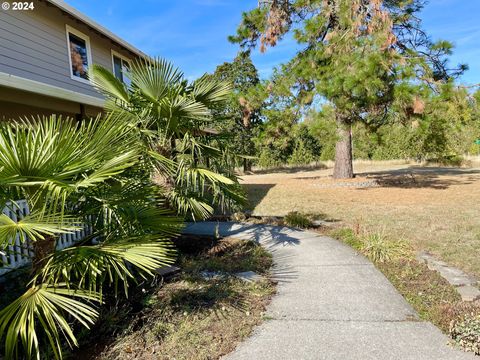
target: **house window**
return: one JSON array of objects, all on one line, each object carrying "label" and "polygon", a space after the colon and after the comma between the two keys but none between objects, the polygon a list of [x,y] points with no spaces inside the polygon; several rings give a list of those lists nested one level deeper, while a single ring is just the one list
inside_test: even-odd
[{"label": "house window", "polygon": [[71,78],[79,81],[88,82],[88,70],[92,63],[89,37],[67,25],[67,42],[69,54],[70,70]]},{"label": "house window", "polygon": [[130,61],[126,58],[118,53],[112,50],[112,57],[113,73],[117,79],[121,81],[128,86],[129,84],[130,86],[130,79],[128,78],[128,74],[130,67]]}]

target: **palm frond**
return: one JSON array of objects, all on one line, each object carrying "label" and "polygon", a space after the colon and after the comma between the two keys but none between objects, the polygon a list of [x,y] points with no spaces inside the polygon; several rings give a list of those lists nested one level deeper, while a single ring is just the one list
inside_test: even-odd
[{"label": "palm frond", "polygon": [[[191,98],[184,96],[177,96],[171,104],[169,108],[169,115],[173,118],[177,118],[189,120],[200,121],[207,121],[211,119],[211,114],[210,110],[206,105]],[[164,112],[167,110],[165,108]]]},{"label": "palm frond", "polygon": [[120,280],[123,284],[126,292],[128,288],[128,281],[134,279],[133,267],[139,270],[142,276],[148,275],[153,276],[155,270],[173,263],[175,256],[175,251],[170,241],[152,235],[145,235],[137,237],[119,238],[113,237],[98,245],[72,247],[57,252],[50,257],[44,267],[41,276],[45,282],[64,282],[69,286],[73,285],[93,291],[102,291],[102,284],[106,281],[117,285]]},{"label": "palm frond", "polygon": [[128,105],[130,98],[128,91],[123,83],[114,76],[112,72],[101,66],[97,64],[93,64],[90,70],[89,78],[93,85],[97,89],[108,97],[112,97]]},{"label": "palm frond", "polygon": [[172,160],[157,152],[149,150],[147,154],[154,160],[154,164],[157,170],[166,175],[172,175],[175,173],[177,164]]},{"label": "palm frond", "polygon": [[176,210],[180,214],[187,216],[191,216],[194,221],[200,220],[204,220],[213,214],[214,208],[205,201],[205,198],[197,193],[184,193],[184,189],[174,189],[168,194],[168,198],[171,204]]},{"label": "palm frond", "polygon": [[170,92],[175,91],[179,83],[183,77],[183,73],[173,66],[173,64],[161,58],[149,58],[147,59],[139,59],[132,62],[130,70],[130,74],[132,85],[149,101],[155,103],[167,96]]},{"label": "palm frond", "polygon": [[184,220],[170,210],[166,208],[165,197],[161,188],[153,185],[149,182],[132,179],[124,179],[108,185],[89,190],[84,194],[89,197],[78,208],[78,212],[85,218],[93,220],[91,224],[95,231],[94,235],[103,238],[109,233],[121,234],[125,236],[145,233],[152,234],[165,238],[177,235],[180,231]]},{"label": "palm frond", "polygon": [[134,150],[122,153],[117,156],[110,159],[103,163],[103,165],[92,172],[82,179],[76,182],[75,185],[78,188],[85,187],[89,187],[97,183],[101,183],[121,173],[126,169],[132,167],[137,161],[138,152]]},{"label": "palm frond", "polygon": [[183,187],[194,189],[199,192],[203,192],[208,185],[223,184],[229,185],[233,185],[234,181],[221,174],[212,171],[206,168],[197,167],[191,166],[181,166],[177,175],[177,185]]},{"label": "palm frond", "polygon": [[194,97],[197,101],[201,102],[207,106],[210,107],[220,102],[226,101],[231,94],[233,90],[233,86],[230,82],[222,81],[215,80],[205,75],[199,79],[194,82],[192,86],[192,92]]},{"label": "palm frond", "polygon": [[13,244],[17,236],[22,244],[28,239],[32,241],[44,240],[46,236],[51,236],[73,232],[82,229],[78,226],[79,222],[79,219],[71,216],[62,216],[57,213],[44,215],[42,212],[37,211],[16,221],[13,220],[5,214],[0,214],[0,247]]},{"label": "palm frond", "polygon": [[5,356],[7,360],[23,357],[20,352],[19,345],[21,344],[27,358],[35,357],[40,360],[40,351],[39,347],[40,337],[39,332],[45,334],[56,359],[62,359],[61,345],[63,337],[70,346],[78,344],[66,316],[70,316],[87,328],[98,318],[98,312],[92,307],[74,298],[78,298],[90,301],[101,302],[100,296],[96,293],[70,289],[63,287],[61,283],[56,286],[40,285],[31,286],[24,294],[0,311],[0,338],[5,338]]},{"label": "palm frond", "polygon": [[0,123],[0,183],[4,183],[9,187],[27,189],[24,194],[30,197],[33,202],[40,200],[44,203],[50,201],[54,203],[65,200],[68,193],[75,191],[80,187],[91,186],[119,174],[134,163],[138,158],[137,150],[136,137],[132,135],[132,129],[122,116],[112,116],[103,119],[99,118],[79,124],[71,119],[53,116],[46,118],[28,119],[21,122]]},{"label": "palm frond", "polygon": [[[148,204],[132,202],[127,202],[115,205],[114,203],[103,202],[96,207],[97,213],[94,214],[93,227],[96,229],[94,235],[103,238],[111,233],[119,234],[126,236],[145,233],[154,234],[159,237],[168,238],[176,235],[180,232],[183,225],[183,219],[173,215],[170,209],[157,208]],[[90,211],[96,211],[93,207]]]}]

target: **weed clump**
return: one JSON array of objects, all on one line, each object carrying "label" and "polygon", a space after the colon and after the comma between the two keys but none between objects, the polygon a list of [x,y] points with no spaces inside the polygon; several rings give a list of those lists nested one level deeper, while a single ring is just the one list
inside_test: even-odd
[{"label": "weed clump", "polygon": [[285,225],[293,227],[304,228],[308,228],[313,226],[313,223],[311,219],[308,215],[295,211],[291,211],[293,212],[290,212],[285,216],[284,221]]},{"label": "weed clump", "polygon": [[466,350],[475,353],[476,355],[480,355],[480,314],[474,315],[473,313],[471,314],[465,315],[463,321],[453,322],[450,331],[450,335],[456,344],[460,346]]},{"label": "weed clump", "polygon": [[412,251],[406,241],[402,239],[394,240],[387,236],[384,231],[379,233],[373,232],[368,232],[360,233],[348,228],[343,228],[332,231],[331,235],[341,240],[348,245],[359,251],[375,263],[383,263],[401,259],[410,259],[412,256]]}]

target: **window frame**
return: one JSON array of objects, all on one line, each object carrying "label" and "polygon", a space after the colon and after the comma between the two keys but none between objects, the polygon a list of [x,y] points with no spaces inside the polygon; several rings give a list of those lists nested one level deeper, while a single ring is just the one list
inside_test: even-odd
[{"label": "window frame", "polygon": [[129,68],[131,68],[131,59],[130,59],[116,51],[112,49],[111,50],[111,56],[112,68],[112,72],[115,78],[120,81],[125,85],[127,85],[124,81],[117,78],[115,72],[115,68],[114,57],[115,57],[119,58],[122,62],[122,69],[123,67],[123,62],[125,62],[127,63]]},{"label": "window frame", "polygon": [[91,84],[90,79],[84,79],[73,74],[72,65],[71,51],[70,46],[70,34],[71,34],[79,38],[85,42],[87,53],[88,69],[93,65],[92,57],[92,53],[90,44],[90,40],[89,36],[78,30],[66,24],[66,32],[67,50],[68,54],[69,68],[70,78],[76,81],[83,82],[81,83]]}]

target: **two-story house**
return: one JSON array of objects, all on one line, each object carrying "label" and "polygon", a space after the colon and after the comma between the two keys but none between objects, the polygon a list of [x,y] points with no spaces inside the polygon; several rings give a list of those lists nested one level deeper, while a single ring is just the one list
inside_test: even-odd
[{"label": "two-story house", "polygon": [[146,56],[139,50],[61,0],[35,0],[27,8],[14,10],[12,1],[8,10],[0,9],[0,120],[32,115],[57,113],[76,117],[80,119],[85,116],[94,116],[101,112],[104,99],[91,85],[87,75],[89,67],[95,63],[110,69],[120,79],[125,81],[122,71],[133,59]]}]

